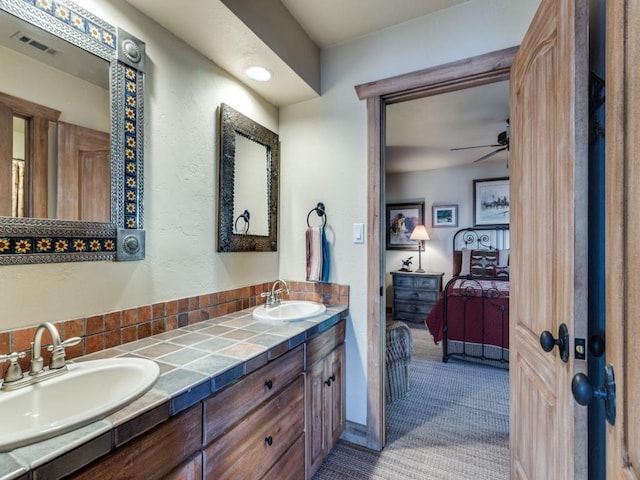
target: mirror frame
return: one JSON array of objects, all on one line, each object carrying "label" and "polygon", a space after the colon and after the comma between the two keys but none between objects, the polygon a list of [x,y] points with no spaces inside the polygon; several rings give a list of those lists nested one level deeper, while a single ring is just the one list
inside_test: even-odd
[{"label": "mirror frame", "polygon": [[[277,252],[278,210],[280,166],[279,136],[231,107],[223,103],[220,108],[221,148],[220,152],[218,222],[218,229],[219,235],[218,252]],[[236,138],[236,133],[267,148],[266,168],[267,172],[267,195],[268,235],[234,234],[234,189]]]},{"label": "mirror frame", "polygon": [[69,0],[50,2],[47,8],[32,0],[0,0],[0,10],[13,15],[109,62],[111,110],[111,134],[110,157],[111,179],[111,210],[110,223],[28,218],[0,217],[0,265],[108,260],[138,260],[144,258],[145,242],[143,219],[144,96],[145,44],[122,29],[111,25]]}]

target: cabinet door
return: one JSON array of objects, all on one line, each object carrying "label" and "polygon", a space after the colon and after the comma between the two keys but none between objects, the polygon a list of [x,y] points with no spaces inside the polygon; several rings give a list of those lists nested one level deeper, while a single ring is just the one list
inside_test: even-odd
[{"label": "cabinet door", "polygon": [[324,413],[324,397],[325,361],[321,360],[313,364],[306,374],[306,394],[307,428],[305,434],[307,445],[307,459],[306,463],[308,467],[307,478],[310,479],[320,466],[324,458],[326,447],[325,441],[326,437],[323,433]]},{"label": "cabinet door", "polygon": [[328,453],[338,440],[345,428],[346,424],[346,418],[344,397],[345,387],[345,345],[342,344],[327,358],[326,365],[325,377],[331,381],[330,385],[325,384],[325,394],[326,428],[325,432],[326,436],[326,453]]},{"label": "cabinet door", "polygon": [[307,425],[306,436],[308,444],[307,449],[307,478],[310,479],[320,466],[324,459],[345,429],[346,419],[344,395],[345,387],[345,347],[344,342],[322,360],[313,364],[307,373]]}]

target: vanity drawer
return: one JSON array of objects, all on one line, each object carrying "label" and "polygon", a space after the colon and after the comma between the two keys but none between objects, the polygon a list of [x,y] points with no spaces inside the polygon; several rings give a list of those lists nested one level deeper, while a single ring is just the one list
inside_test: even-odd
[{"label": "vanity drawer", "polygon": [[304,349],[302,345],[244,377],[236,383],[215,394],[204,402],[204,441],[205,445],[224,433],[249,412],[266,400],[273,397],[295,378],[303,372],[304,362]]},{"label": "vanity drawer", "polygon": [[[304,376],[300,375],[278,395],[248,415],[238,424],[205,449],[205,478],[226,479],[257,479],[262,477],[303,434],[304,426]],[[304,463],[304,450],[297,450],[298,459],[288,459],[296,463]],[[235,405],[239,410],[242,406]]]},{"label": "vanity drawer", "polygon": [[306,348],[306,362],[307,368],[328,355],[338,346],[345,342],[345,332],[346,320],[341,320],[340,322],[328,330],[308,341]]},{"label": "vanity drawer", "polygon": [[266,480],[278,479],[279,480],[300,480],[304,478],[305,474],[305,436],[303,433],[281,458],[267,473],[263,478]]}]

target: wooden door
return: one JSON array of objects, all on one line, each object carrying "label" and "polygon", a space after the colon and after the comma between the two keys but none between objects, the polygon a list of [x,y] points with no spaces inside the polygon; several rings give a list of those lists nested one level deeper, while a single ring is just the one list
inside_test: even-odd
[{"label": "wooden door", "polygon": [[105,222],[110,222],[110,188],[111,184],[110,167],[110,135],[106,133],[67,123],[59,122],[58,127],[58,180],[57,219]]},{"label": "wooden door", "polygon": [[[572,347],[576,332],[584,337],[587,323],[587,127],[587,9],[585,0],[543,0],[515,58],[511,73],[511,114],[512,138],[510,154],[511,202],[511,234],[510,403],[510,431],[511,479],[561,479],[586,478],[586,409],[575,404],[570,386],[574,373],[585,369],[584,361],[575,361]],[[547,353],[541,349],[540,334],[547,329],[556,338],[562,323],[568,326],[570,351],[568,362],[561,360],[557,346]]]},{"label": "wooden door", "polygon": [[614,425],[607,424],[607,479],[640,479],[640,367],[640,348],[637,341],[640,337],[640,257],[637,253],[637,240],[640,236],[640,118],[638,110],[640,102],[640,59],[637,53],[640,46],[640,31],[637,27],[640,20],[640,3],[636,1],[607,2],[606,19],[607,23],[606,54],[606,233],[607,267],[606,290],[606,363],[613,367],[616,385],[616,416]]},{"label": "wooden door", "polygon": [[13,141],[13,111],[0,101],[0,216],[12,216],[12,163]]}]

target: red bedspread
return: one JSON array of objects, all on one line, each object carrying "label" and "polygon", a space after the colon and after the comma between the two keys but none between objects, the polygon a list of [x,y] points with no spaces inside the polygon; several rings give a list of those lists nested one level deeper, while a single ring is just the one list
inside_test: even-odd
[{"label": "red bedspread", "polygon": [[[449,288],[447,304],[447,336],[448,340],[453,340],[491,345],[508,348],[509,344],[509,318],[508,314],[509,302],[509,281],[479,280],[463,280],[458,281]],[[444,292],[425,320],[425,322],[436,344],[443,339],[444,316]]]}]

